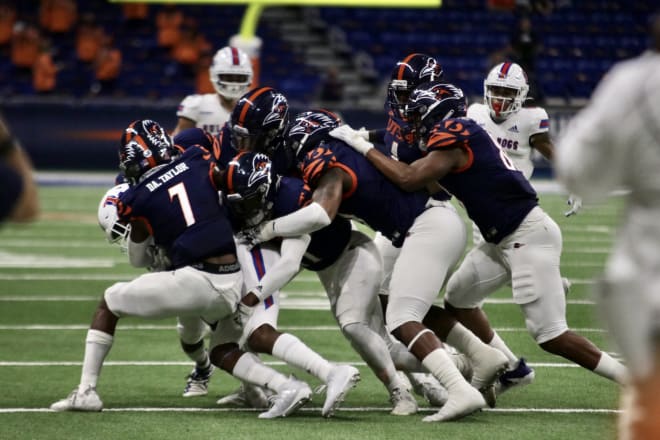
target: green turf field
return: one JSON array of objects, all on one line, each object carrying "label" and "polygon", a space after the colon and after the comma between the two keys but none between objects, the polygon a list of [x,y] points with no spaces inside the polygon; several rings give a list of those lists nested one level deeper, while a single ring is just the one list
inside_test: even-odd
[{"label": "green turf field", "polygon": [[[312,273],[303,273],[286,288],[280,320],[281,329],[294,333],[330,360],[358,365],[363,379],[350,394],[334,418],[325,420],[319,415],[324,396],[317,396],[304,409],[287,419],[259,420],[256,412],[238,408],[219,408],[215,403],[217,397],[231,392],[239,383],[224,372],[215,371],[208,396],[184,399],[180,396],[191,365],[179,348],[173,319],[154,321],[127,319],[120,321],[113,348],[105,364],[98,389],[106,407],[102,413],[53,413],[47,409],[52,402],[66,396],[79,381],[85,334],[95,307],[104,289],[115,281],[131,279],[142,271],[131,268],[117,248],[107,245],[96,222],[96,207],[105,187],[41,187],[43,215],[41,221],[25,226],[8,225],[0,228],[0,388],[0,439],[404,439],[411,435],[418,439],[581,439],[613,439],[619,388],[606,380],[540,350],[526,332],[521,313],[503,288],[484,306],[494,326],[517,354],[525,356],[537,372],[534,384],[502,395],[495,410],[485,410],[456,422],[440,424],[421,423],[422,417],[433,411],[420,399],[420,414],[401,418],[388,415],[387,393],[339,333],[330,314],[320,285]],[[600,271],[610,246],[621,203],[616,197],[604,205],[584,207],[577,217],[564,218],[565,196],[541,195],[541,204],[561,226],[564,236],[562,271],[573,283],[568,299],[568,321],[570,326],[604,348],[609,346],[590,297],[590,279]],[[299,371],[294,373],[314,387],[320,384],[315,378]],[[295,372],[270,358],[263,357],[279,370]]]}]

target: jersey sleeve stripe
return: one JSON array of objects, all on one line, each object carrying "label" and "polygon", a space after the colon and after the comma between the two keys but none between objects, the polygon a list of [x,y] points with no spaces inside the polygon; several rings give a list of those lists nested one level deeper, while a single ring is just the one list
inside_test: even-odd
[{"label": "jersey sleeve stripe", "polygon": [[457,142],[457,139],[455,135],[445,132],[440,132],[438,133],[433,133],[429,140],[429,147],[432,146],[443,147],[451,145]]},{"label": "jersey sleeve stripe", "polygon": [[338,168],[342,170],[347,173],[350,177],[352,182],[349,190],[343,193],[342,199],[346,199],[350,197],[354,194],[357,189],[358,184],[358,180],[357,176],[353,170],[347,166],[341,163],[335,162],[328,167],[331,168]]}]

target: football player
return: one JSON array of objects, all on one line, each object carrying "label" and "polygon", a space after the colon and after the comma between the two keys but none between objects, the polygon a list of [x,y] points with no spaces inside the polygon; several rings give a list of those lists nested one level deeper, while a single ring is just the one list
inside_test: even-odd
[{"label": "football player", "polygon": [[386,315],[388,328],[447,390],[448,400],[439,412],[423,419],[428,422],[453,420],[467,415],[486,405],[484,398],[475,388],[485,392],[507,365],[506,357],[499,351],[485,344],[445,312],[438,325],[444,325],[442,337],[469,357],[473,367],[472,387],[462,376],[443,347],[439,338],[422,321],[449,274],[462,255],[466,240],[464,224],[450,203],[432,200],[426,191],[404,192],[395,186],[367,161],[341,141],[326,134],[310,143],[291,142],[287,145],[292,148],[304,181],[312,189],[312,202],[294,213],[266,222],[256,230],[250,240],[257,242],[267,241],[275,237],[289,237],[313,232],[326,226],[339,215],[360,221],[389,238],[395,247],[401,247],[401,252],[394,266]]},{"label": "football player", "polygon": [[570,330],[566,322],[566,301],[559,272],[562,243],[561,233],[555,222],[539,207],[537,195],[529,182],[491,138],[477,123],[466,117],[466,101],[462,91],[452,84],[424,83],[414,91],[406,107],[406,117],[413,125],[418,145],[428,153],[425,157],[409,165],[391,159],[375,149],[354,130],[347,126],[337,128],[331,133],[352,145],[402,190],[413,191],[423,188],[431,181],[437,181],[462,203],[471,219],[479,228],[485,240],[471,249],[447,283],[445,299],[446,308],[484,341],[490,342],[494,335],[486,316],[479,306],[485,298],[507,282],[511,282],[514,300],[522,309],[528,330],[543,350],[564,357],[606,378],[621,383],[626,375],[626,368],[585,338]]},{"label": "football player", "polygon": [[[326,397],[322,411],[323,417],[331,417],[348,392],[359,380],[359,369],[349,365],[334,365],[314,351],[295,335],[278,331],[277,326],[280,304],[280,292],[276,289],[254,308],[254,312],[245,327],[244,336],[246,345],[252,352],[269,354],[313,375],[326,384]],[[219,135],[213,136],[198,129],[186,130],[175,137],[177,145],[201,144],[213,152],[217,166],[226,171],[229,162],[239,151],[235,148],[265,150],[277,145],[289,122],[288,103],[284,95],[269,87],[262,87],[250,91],[240,98],[232,113],[230,123],[226,124]],[[268,243],[250,248],[239,243],[236,251],[244,274],[244,288],[251,288],[257,285],[270,268],[281,258],[280,245]],[[218,404],[237,403],[251,403],[243,397],[243,389],[219,400]],[[235,231],[240,230],[242,218],[235,218]]]},{"label": "football player", "polygon": [[[337,216],[330,225],[313,233],[283,239],[280,245],[282,257],[269,268],[256,286],[250,286],[245,303],[251,305],[259,302],[284,286],[303,268],[317,273],[330,301],[331,309],[344,335],[388,390],[393,407],[392,415],[409,415],[417,412],[417,403],[396,371],[383,336],[387,334],[383,324],[377,294],[381,270],[380,257],[370,238],[363,233],[352,229],[350,220]],[[272,172],[270,159],[264,153],[242,152],[229,163],[225,193],[228,208],[248,226],[256,226],[269,218],[282,216],[295,211],[308,202],[310,193],[300,178],[276,175]],[[338,123],[337,117],[329,113],[312,113],[295,117],[311,124],[305,126],[328,131],[331,126]],[[380,314],[380,335],[369,327],[373,314]],[[301,131],[297,135],[308,138],[314,134]],[[294,129],[303,125],[296,122]]]},{"label": "football player", "polygon": [[[484,81],[484,103],[472,103],[467,110],[467,115],[485,129],[527,179],[531,178],[534,168],[532,157],[533,150],[537,151],[549,161],[553,160],[555,147],[549,136],[549,116],[543,107],[524,107],[529,88],[526,72],[518,64],[510,62],[504,62],[493,67]],[[582,206],[581,198],[570,194],[568,202],[571,208],[564,213],[567,217],[576,214]]]},{"label": "football player", "polygon": [[660,283],[658,268],[660,264],[660,184],[658,172],[660,167],[660,17],[657,13],[649,19],[651,48],[640,56],[614,65],[596,88],[588,106],[579,112],[562,134],[555,163],[558,177],[569,189],[580,193],[589,201],[602,201],[614,190],[627,189],[621,223],[608,260],[595,288],[601,316],[629,368],[631,379],[621,399],[618,438],[640,440],[660,437],[660,422],[657,415],[660,410],[660,362],[659,301]]},{"label": "football player", "polygon": [[[210,335],[211,329],[202,318],[194,316],[179,316],[177,320],[177,331],[183,352],[196,364],[188,376],[182,397],[194,397],[207,395],[209,384],[214,368],[204,343],[204,338]],[[105,235],[108,242],[119,246],[124,254],[127,250],[127,241],[131,225],[120,222],[117,213],[117,205],[120,195],[130,187],[127,183],[121,183],[109,189],[101,199],[98,208],[98,222]],[[251,407],[258,408],[267,408],[269,405],[267,393],[261,388],[244,382],[241,386],[241,398],[248,402]],[[150,271],[162,271],[170,269],[171,264],[166,251],[162,247],[150,246],[147,251],[152,254],[153,260],[147,269]]]},{"label": "football player", "polygon": [[268,388],[277,393],[273,406],[258,417],[263,418],[285,417],[311,399],[311,389],[303,382],[290,378],[263,364],[252,354],[240,350],[238,342],[251,310],[240,305],[243,281],[227,211],[218,201],[217,192],[221,177],[207,150],[196,145],[178,154],[172,140],[158,123],[150,120],[136,120],[122,134],[119,152],[120,167],[130,187],[118,197],[118,213],[120,222],[130,224],[127,247],[129,260],[134,267],[146,267],[154,263],[151,245],[166,248],[172,270],[144,274],[129,282],[118,282],[107,288],[97,308],[87,336],[80,384],[68,397],[52,404],[51,409],[57,411],[102,411],[103,404],[95,389],[103,362],[112,346],[117,323],[121,317],[163,318],[170,316],[200,317],[215,329],[211,337],[210,357],[213,363],[243,381]]},{"label": "football player", "polygon": [[[555,148],[549,134],[549,116],[543,107],[524,107],[529,88],[526,72],[517,64],[510,62],[503,62],[492,68],[484,81],[484,103],[472,103],[467,110],[467,116],[484,128],[495,142],[527,179],[531,178],[534,168],[532,157],[533,150],[537,150],[548,160],[552,162]],[[509,349],[495,331],[494,336],[490,344],[502,350],[509,359],[509,370],[502,375],[496,385],[496,392],[501,393],[515,386],[528,384],[533,381],[535,372],[526,363],[524,358],[519,358]],[[581,199],[574,195],[570,195],[568,201],[570,209],[563,214],[570,216],[577,213],[582,204]],[[475,245],[482,241],[482,237],[477,226],[473,224],[473,241]],[[566,293],[570,287],[570,281],[562,276],[562,284]]]},{"label": "football player", "polygon": [[228,119],[236,102],[249,88],[253,78],[252,65],[248,55],[243,51],[235,47],[226,46],[217,51],[213,58],[209,71],[211,82],[217,93],[195,94],[185,97],[178,107],[177,114],[178,120],[177,125],[172,133],[174,135],[185,129],[195,127],[201,128],[210,133],[217,134]]}]

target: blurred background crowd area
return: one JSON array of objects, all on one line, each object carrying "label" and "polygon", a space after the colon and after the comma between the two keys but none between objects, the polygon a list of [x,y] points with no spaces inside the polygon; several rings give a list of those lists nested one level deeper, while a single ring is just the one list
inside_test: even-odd
[{"label": "blurred background crowd area", "polygon": [[[647,18],[654,9],[651,1],[601,0],[444,0],[440,9],[300,7],[266,7],[255,32],[261,41],[259,84],[280,88],[295,104],[330,103],[338,108],[360,106],[366,108],[382,109],[386,85],[395,62],[413,51],[433,54],[444,67],[447,79],[461,86],[470,98],[481,99],[483,78],[491,66],[504,59],[518,61],[530,74],[531,96],[542,105],[582,105],[606,70],[617,61],[640,54],[646,47]],[[3,101],[36,98],[43,99],[118,98],[177,102],[190,93],[213,93],[208,77],[208,67],[214,52],[228,43],[230,37],[238,33],[245,6],[111,3],[103,0],[0,0],[0,97]]]}]

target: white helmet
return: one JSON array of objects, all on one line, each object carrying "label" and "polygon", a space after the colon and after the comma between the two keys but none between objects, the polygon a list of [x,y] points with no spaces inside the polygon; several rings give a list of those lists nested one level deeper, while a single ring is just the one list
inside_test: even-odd
[{"label": "white helmet", "polygon": [[218,94],[228,99],[237,99],[247,92],[252,81],[253,74],[251,61],[246,53],[240,49],[228,46],[217,51],[209,68],[210,80]]},{"label": "white helmet", "polygon": [[126,242],[130,229],[130,224],[126,225],[118,222],[117,205],[119,195],[129,188],[129,184],[123,183],[113,187],[107,191],[100,201],[98,208],[98,221],[101,228],[104,232],[108,241],[113,244],[118,244],[123,251],[127,247]]},{"label": "white helmet", "polygon": [[519,64],[509,62],[505,62],[497,65],[491,69],[484,82],[484,97],[485,103],[489,108],[491,117],[496,121],[503,121],[516,112],[522,107],[529,91],[528,79],[526,74]]}]

